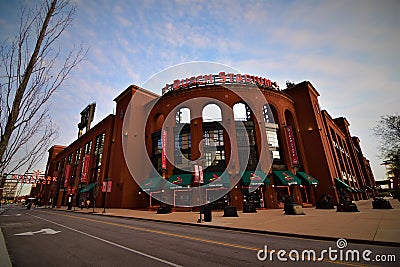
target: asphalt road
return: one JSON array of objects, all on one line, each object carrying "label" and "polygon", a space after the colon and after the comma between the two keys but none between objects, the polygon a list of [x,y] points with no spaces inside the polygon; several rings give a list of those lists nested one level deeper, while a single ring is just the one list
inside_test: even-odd
[{"label": "asphalt road", "polygon": [[[275,266],[288,265],[297,266],[301,263],[307,266],[311,265],[334,266],[363,266],[367,265],[380,266],[399,266],[400,256],[400,248],[354,244],[349,244],[345,247],[338,248],[338,244],[333,242],[283,237],[182,225],[111,217],[60,211],[56,211],[49,209],[34,209],[27,211],[24,207],[14,206],[0,216],[0,225],[2,229],[13,266],[198,266]],[[367,252],[365,256],[373,261],[378,254],[381,258],[396,257],[397,262],[355,261],[351,259],[353,254],[347,252],[357,250],[361,258],[364,251],[371,250],[371,255]],[[302,263],[301,256],[305,250],[315,250],[317,259],[321,256],[322,250],[326,250],[323,261],[312,262],[308,261]],[[339,260],[341,253],[343,261],[334,260],[335,255]],[[300,262],[291,260],[297,258],[298,251]],[[267,254],[262,250],[267,246]],[[288,261],[279,261],[279,257]],[[349,261],[345,261],[347,254]]]}]

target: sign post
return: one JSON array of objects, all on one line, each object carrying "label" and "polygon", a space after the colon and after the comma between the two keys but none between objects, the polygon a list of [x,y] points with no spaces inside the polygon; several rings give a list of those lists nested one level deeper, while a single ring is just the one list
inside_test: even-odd
[{"label": "sign post", "polygon": [[101,213],[106,213],[106,203],[107,193],[110,192],[111,192],[112,187],[112,183],[111,178],[108,178],[103,181],[102,192],[104,192],[105,193],[103,207],[103,212]]},{"label": "sign post", "polygon": [[[195,178],[194,182],[198,183],[198,193],[199,201],[201,201],[201,184],[205,183],[204,182],[203,173],[203,169],[201,165],[199,165],[195,164],[194,167]],[[200,223],[202,222],[202,207],[200,207],[199,218],[197,222]]]}]

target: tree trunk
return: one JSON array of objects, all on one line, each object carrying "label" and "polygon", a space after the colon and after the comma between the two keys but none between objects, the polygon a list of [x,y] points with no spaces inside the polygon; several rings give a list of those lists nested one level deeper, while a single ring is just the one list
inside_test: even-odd
[{"label": "tree trunk", "polygon": [[3,162],[3,156],[6,150],[11,136],[14,130],[14,126],[18,118],[20,110],[20,105],[33,70],[44,38],[46,34],[47,28],[50,20],[56,8],[57,0],[53,0],[49,8],[44,21],[41,28],[39,36],[35,45],[35,48],[25,71],[23,77],[22,81],[17,90],[15,96],[10,114],[9,114],[3,135],[1,136],[0,145],[0,158]]}]

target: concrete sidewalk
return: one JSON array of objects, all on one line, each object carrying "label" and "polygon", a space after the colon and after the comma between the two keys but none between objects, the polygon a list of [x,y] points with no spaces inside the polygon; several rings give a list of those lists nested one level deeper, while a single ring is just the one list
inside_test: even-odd
[{"label": "concrete sidewalk", "polygon": [[[10,267],[12,266],[11,261],[9,257],[8,251],[6,245],[6,244],[1,228],[0,229],[0,267]],[[0,215],[8,210],[8,205],[1,205],[0,208]]]},{"label": "concrete sidewalk", "polygon": [[[400,229],[399,225],[400,211],[400,202],[395,199],[389,199],[393,208],[389,210],[376,209],[372,209],[372,200],[356,201],[359,211],[361,212],[336,212],[336,209],[328,210],[324,210],[312,208],[304,208],[305,215],[284,215],[283,209],[258,210],[257,213],[246,213],[238,212],[239,217],[223,217],[223,211],[212,211],[212,222],[207,222],[197,223],[199,216],[199,212],[175,212],[168,214],[158,214],[154,211],[149,211],[107,208],[105,213],[102,213],[103,208],[96,208],[94,214],[109,216],[124,217],[149,220],[161,221],[227,229],[247,231],[289,236],[320,239],[327,240],[336,240],[339,238],[345,238],[351,242],[382,245],[400,246]],[[93,208],[80,210],[76,208],[71,212],[86,213],[93,213]],[[57,210],[66,210],[65,206]]]}]

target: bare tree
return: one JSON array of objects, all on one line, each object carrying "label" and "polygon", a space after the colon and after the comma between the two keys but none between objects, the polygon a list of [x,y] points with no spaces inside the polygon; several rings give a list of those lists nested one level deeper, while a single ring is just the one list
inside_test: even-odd
[{"label": "bare tree", "polygon": [[49,101],[54,93],[68,77],[72,69],[76,67],[85,57],[87,50],[83,46],[73,47],[65,51],[60,44],[60,36],[70,26],[76,7],[67,0],[45,0],[34,8],[29,8],[21,5],[19,20],[19,30],[12,41],[4,40],[1,45],[0,50],[0,131],[1,136],[0,145],[0,173],[11,172],[21,168],[27,171],[34,167],[39,160],[45,155],[49,145],[53,142],[57,135],[57,129],[51,118],[49,111]]},{"label": "bare tree", "polygon": [[381,157],[393,167],[391,168],[400,169],[400,115],[385,115],[387,116],[382,116],[378,123],[373,129],[373,133],[378,139],[380,146]]}]

